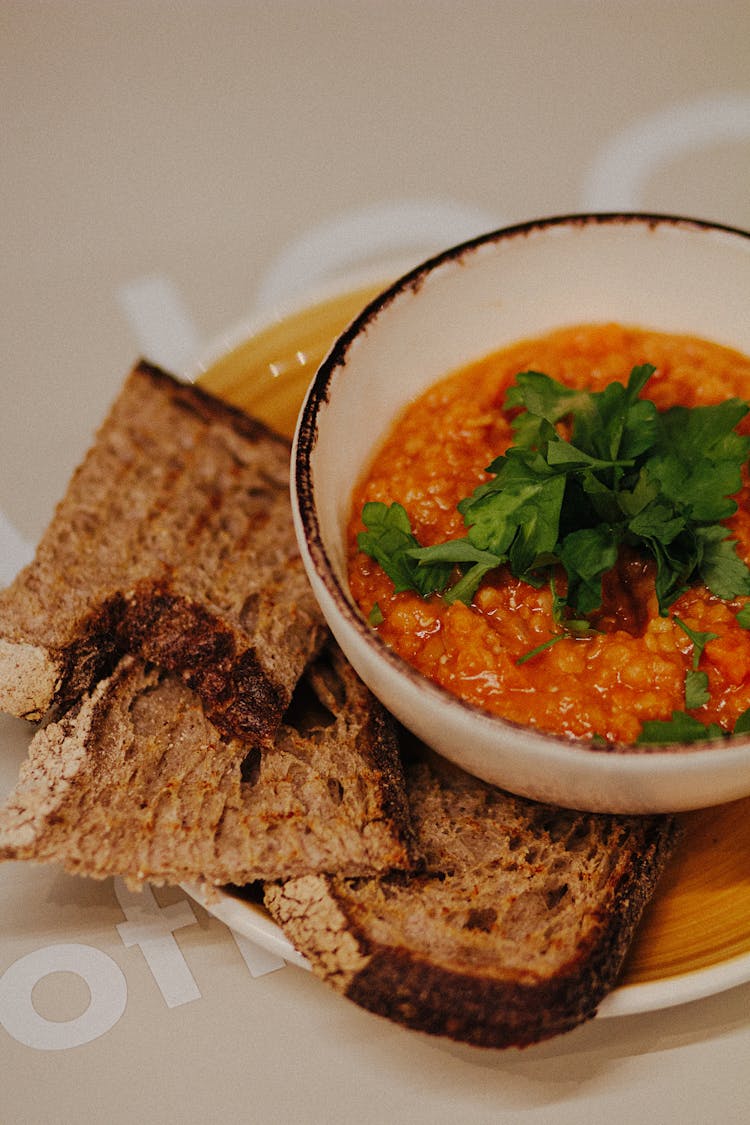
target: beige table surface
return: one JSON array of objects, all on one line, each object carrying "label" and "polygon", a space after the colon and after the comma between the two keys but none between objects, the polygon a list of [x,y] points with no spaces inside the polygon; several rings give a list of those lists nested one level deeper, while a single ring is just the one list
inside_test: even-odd
[{"label": "beige table surface", "polygon": [[[7,581],[37,538],[100,417],[140,350],[177,367],[224,329],[313,279],[304,251],[312,238],[312,265],[345,269],[372,252],[371,228],[391,222],[409,256],[422,254],[413,235],[425,219],[424,245],[509,222],[586,208],[668,210],[750,228],[750,8],[744,0],[573,2],[567,0],[276,2],[4,2],[0,6],[0,308],[0,563]],[[657,1012],[595,1021],[569,1036],[524,1052],[481,1052],[413,1034],[363,1013],[293,966],[280,967],[175,889],[131,900],[119,885],[75,880],[54,870],[7,864],[0,871],[0,1122],[430,1122],[741,1122],[750,1117],[750,985]],[[0,721],[0,791],[9,790],[29,737],[22,722]],[[339,242],[322,237],[333,221],[344,222]],[[350,260],[330,261],[330,246],[347,248]]]}]

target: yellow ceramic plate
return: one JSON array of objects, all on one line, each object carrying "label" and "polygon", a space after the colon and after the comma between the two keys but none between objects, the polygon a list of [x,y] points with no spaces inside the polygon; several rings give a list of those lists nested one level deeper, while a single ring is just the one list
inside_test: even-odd
[{"label": "yellow ceramic plate", "polygon": [[[666,1007],[712,994],[750,980],[750,798],[720,807],[684,815],[685,836],[644,918],[626,964],[620,986],[601,1007],[601,1015],[617,1015]],[[199,378],[203,386],[291,436],[304,393],[318,365],[338,334],[381,286],[336,297],[293,314],[253,335],[213,360]],[[231,926],[287,960],[304,964],[259,905],[223,893],[205,905]],[[202,898],[197,888],[190,888],[191,893]]]}]

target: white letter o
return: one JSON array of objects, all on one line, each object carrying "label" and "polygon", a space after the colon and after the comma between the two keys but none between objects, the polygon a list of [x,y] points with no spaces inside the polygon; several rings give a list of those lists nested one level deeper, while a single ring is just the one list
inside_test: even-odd
[{"label": "white letter o", "polygon": [[[127,1000],[127,987],[124,975],[115,961],[97,948],[76,943],[49,946],[25,955],[11,965],[0,979],[0,1021],[11,1036],[24,1045],[41,1050],[58,1050],[79,1046],[95,1039],[110,1030],[123,1014]],[[90,1003],[82,1014],[68,1021],[52,1021],[40,1016],[32,1004],[32,991],[39,981],[53,972],[72,972],[84,980],[90,990]]]}]

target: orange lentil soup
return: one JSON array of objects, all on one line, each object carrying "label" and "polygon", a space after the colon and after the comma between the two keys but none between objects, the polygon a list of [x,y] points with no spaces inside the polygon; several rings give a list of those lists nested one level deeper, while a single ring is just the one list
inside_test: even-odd
[{"label": "orange lentil soup", "polygon": [[[530,659],[518,661],[560,630],[553,619],[551,589],[533,587],[500,567],[486,576],[470,605],[409,592],[394,594],[392,581],[370,557],[356,549],[363,505],[369,501],[400,502],[409,515],[414,533],[423,547],[464,536],[466,529],[455,505],[489,477],[484,468],[513,442],[509,418],[502,412],[505,393],[519,371],[538,370],[573,388],[600,390],[614,380],[625,383],[633,366],[648,362],[657,368],[644,393],[661,410],[674,405],[693,406],[713,404],[734,396],[750,400],[750,358],[709,341],[615,325],[581,325],[518,343],[446,377],[413,403],[401,416],[354,494],[349,529],[349,578],[353,596],[366,617],[377,605],[380,636],[401,656],[431,680],[469,702],[513,721],[572,738],[601,738],[614,743],[635,743],[645,720],[667,720],[685,705],[685,674],[692,666],[693,644],[673,618],[676,614],[691,630],[718,634],[703,647],[699,668],[707,673],[711,700],[690,713],[703,723],[718,723],[727,731],[750,705],[750,631],[738,625],[736,614],[747,599],[724,602],[699,585],[682,594],[664,617],[658,613],[652,567],[641,562],[634,582],[640,602],[638,628],[633,628],[632,609],[612,598],[607,626],[580,637],[569,636]],[[737,513],[727,522],[741,558],[750,564],[750,487],[746,470]],[[750,433],[747,416],[738,429]]]}]

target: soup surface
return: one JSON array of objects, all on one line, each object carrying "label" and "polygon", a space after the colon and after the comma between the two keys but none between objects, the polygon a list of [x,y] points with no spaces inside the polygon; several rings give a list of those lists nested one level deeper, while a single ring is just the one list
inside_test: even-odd
[{"label": "soup surface", "polygon": [[[354,492],[349,530],[349,580],[355,601],[388,645],[428,678],[467,701],[510,720],[564,736],[614,743],[637,743],[647,722],[669,720],[678,712],[729,733],[750,705],[750,632],[741,613],[748,597],[720,598],[701,585],[690,586],[665,612],[658,609],[653,562],[636,553],[624,557],[604,580],[602,606],[591,617],[592,628],[581,635],[561,633],[552,584],[533,585],[500,566],[487,573],[469,603],[408,591],[395,593],[393,580],[357,544],[363,506],[370,501],[404,505],[419,545],[427,546],[466,536],[466,525],[456,505],[490,477],[486,467],[513,444],[512,414],[503,409],[506,393],[520,371],[538,370],[571,388],[599,391],[614,381],[625,384],[633,367],[647,362],[656,368],[643,393],[661,412],[675,405],[692,407],[721,403],[733,396],[750,401],[750,358],[709,341],[612,324],[576,326],[520,342],[444,378],[405,410]],[[724,521],[741,560],[750,566],[750,486],[745,466],[735,514]],[[686,680],[699,670],[707,687],[698,706],[686,691]],[[750,415],[737,426],[738,433],[750,434]]]}]

